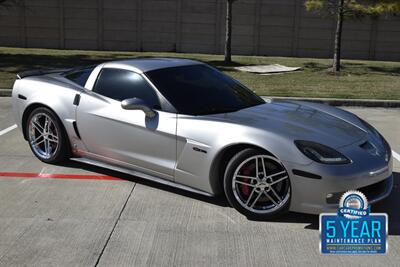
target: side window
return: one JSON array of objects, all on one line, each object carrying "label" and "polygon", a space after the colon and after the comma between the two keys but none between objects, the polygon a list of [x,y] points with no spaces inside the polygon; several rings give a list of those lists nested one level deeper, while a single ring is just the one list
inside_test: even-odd
[{"label": "side window", "polygon": [[71,71],[64,74],[65,77],[70,80],[78,84],[83,87],[85,86],[85,84],[91,73],[94,68],[85,68],[87,69],[83,69],[75,71]]},{"label": "side window", "polygon": [[134,72],[125,70],[109,68],[106,68],[101,71],[94,87],[93,91],[101,95],[120,101],[130,98],[139,98],[143,100],[151,107],[158,109],[160,108],[160,104],[157,96],[154,90],[142,76]]}]

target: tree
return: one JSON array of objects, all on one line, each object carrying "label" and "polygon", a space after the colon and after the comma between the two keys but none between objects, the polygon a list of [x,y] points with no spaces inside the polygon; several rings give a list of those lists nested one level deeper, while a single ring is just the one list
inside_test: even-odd
[{"label": "tree", "polygon": [[362,18],[366,16],[376,17],[384,13],[394,13],[400,11],[400,0],[306,0],[305,5],[307,10],[314,10],[333,17],[336,19],[336,27],[334,41],[333,70],[334,74],[340,72],[341,48],[343,24],[346,19]]},{"label": "tree", "polygon": [[226,34],[225,45],[225,49],[224,53],[225,57],[224,59],[226,63],[230,63],[232,62],[231,57],[231,53],[232,33],[232,13],[233,3],[238,0],[226,0],[227,5],[226,16]]}]

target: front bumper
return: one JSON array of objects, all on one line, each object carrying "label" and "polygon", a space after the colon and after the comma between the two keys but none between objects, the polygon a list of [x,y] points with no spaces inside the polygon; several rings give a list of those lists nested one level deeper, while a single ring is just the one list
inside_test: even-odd
[{"label": "front bumper", "polygon": [[[367,197],[369,205],[370,204],[372,204],[381,200],[387,197],[391,192],[393,185],[393,175],[390,176],[390,177],[377,183],[366,186],[359,188],[355,189],[361,192]],[[332,204],[336,206],[339,202],[341,197],[345,192],[341,192],[332,193],[332,196],[326,199],[327,204]]]},{"label": "front bumper", "polygon": [[[285,163],[286,167],[289,170],[292,189],[292,195],[290,207],[291,211],[314,214],[326,212],[336,212],[338,207],[339,201],[343,193],[350,190],[359,190],[365,194],[369,203],[375,203],[389,196],[393,187],[392,158],[388,163],[382,164],[382,162],[369,162],[368,167],[364,164],[361,166],[355,164],[351,166],[323,166],[320,164],[311,164],[307,166],[300,166],[290,163]],[[321,179],[314,179],[302,176],[296,175],[291,172],[294,168],[321,175]]]}]

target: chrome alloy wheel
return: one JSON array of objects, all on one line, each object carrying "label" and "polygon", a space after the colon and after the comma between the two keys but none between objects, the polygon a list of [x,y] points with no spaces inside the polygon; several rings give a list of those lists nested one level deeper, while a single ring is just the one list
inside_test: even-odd
[{"label": "chrome alloy wheel", "polygon": [[274,212],[286,204],[290,197],[290,183],[288,174],[280,162],[275,158],[265,155],[256,155],[245,160],[236,168],[232,182],[232,189],[235,197],[241,206],[250,211],[259,214],[266,214]]},{"label": "chrome alloy wheel", "polygon": [[55,123],[50,116],[44,113],[37,113],[30,119],[29,124],[29,141],[32,148],[36,155],[44,159],[48,159],[54,156],[58,148],[59,144],[59,133],[55,124]]}]

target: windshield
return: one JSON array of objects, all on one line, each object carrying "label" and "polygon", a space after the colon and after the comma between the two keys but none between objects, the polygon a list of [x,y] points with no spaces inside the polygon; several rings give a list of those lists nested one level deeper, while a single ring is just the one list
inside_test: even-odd
[{"label": "windshield", "polygon": [[242,85],[231,78],[216,70],[206,65],[197,65],[174,67],[150,71],[146,73],[147,76],[158,89],[177,110],[180,114],[195,115],[201,115],[232,112],[245,108],[265,103],[261,98]]}]

